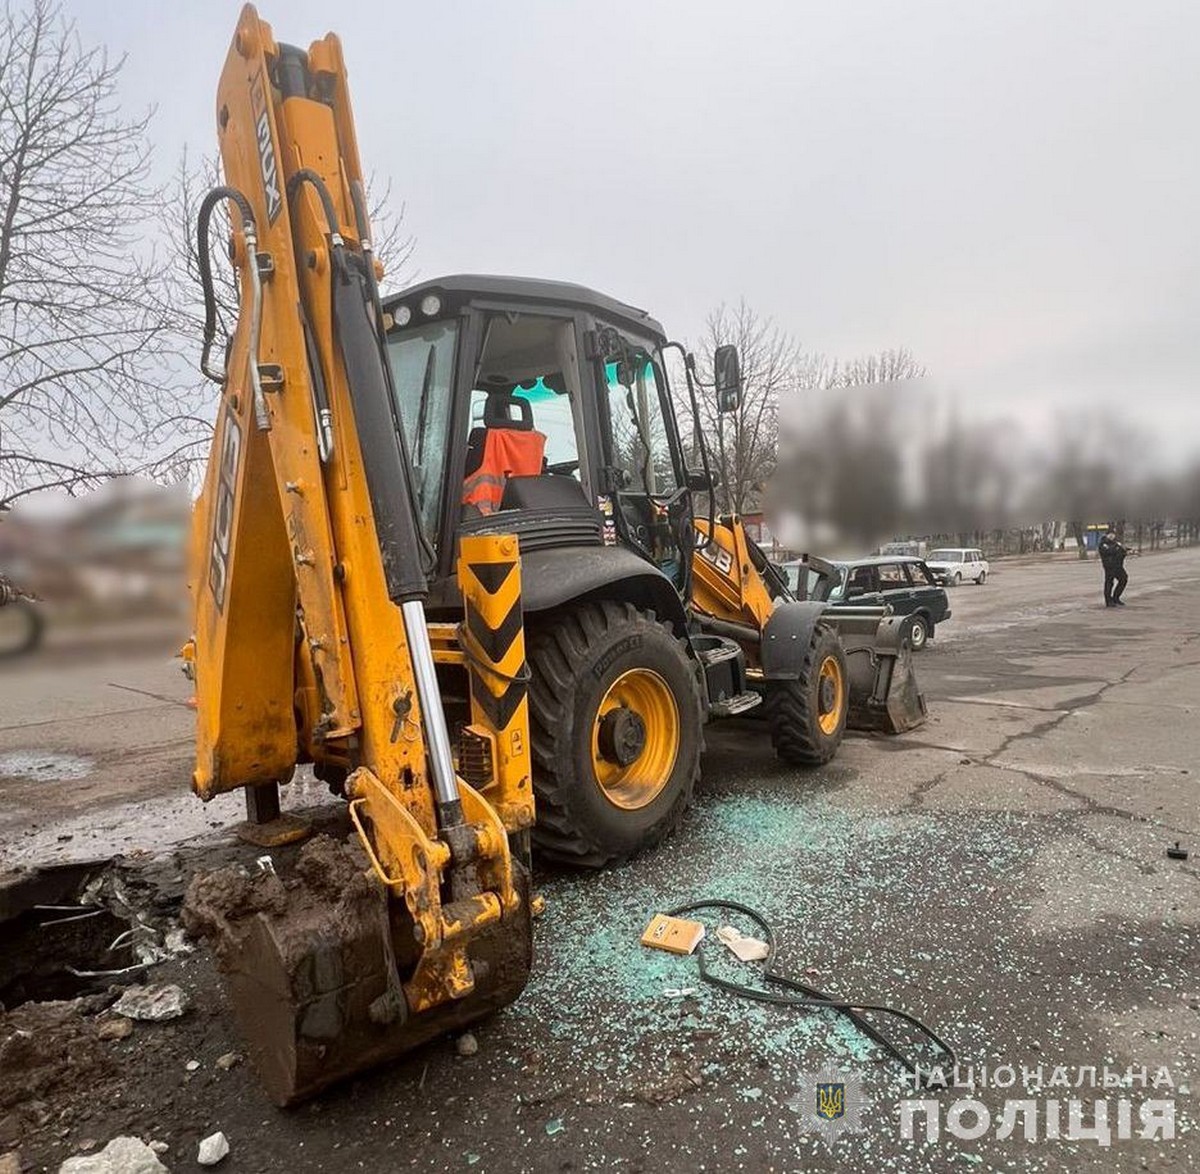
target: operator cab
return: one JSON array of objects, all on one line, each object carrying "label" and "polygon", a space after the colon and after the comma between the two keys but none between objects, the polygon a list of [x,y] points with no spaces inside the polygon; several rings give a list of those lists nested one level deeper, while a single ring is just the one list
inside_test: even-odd
[{"label": "operator cab", "polygon": [[435,582],[451,578],[459,532],[501,527],[519,533],[523,550],[554,545],[624,545],[658,568],[680,592],[686,591],[693,532],[688,478],[662,359],[665,337],[659,324],[642,311],[573,284],[500,277],[452,277],[422,284],[386,301],[388,350],[423,530],[438,559]]}]

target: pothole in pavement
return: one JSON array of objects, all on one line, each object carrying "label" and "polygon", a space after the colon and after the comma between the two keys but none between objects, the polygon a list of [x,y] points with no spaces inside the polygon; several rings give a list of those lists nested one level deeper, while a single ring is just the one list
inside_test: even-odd
[{"label": "pothole in pavement", "polygon": [[128,897],[117,871],[105,861],[47,867],[12,874],[0,880],[0,1009],[9,1010],[27,1003],[63,1000],[106,991],[112,984],[128,984],[143,981],[149,967],[167,954],[159,931],[144,920]]},{"label": "pothole in pavement", "polygon": [[93,761],[85,757],[53,751],[24,750],[0,754],[0,778],[7,778],[38,782],[57,782],[78,780],[87,777],[93,770]]}]

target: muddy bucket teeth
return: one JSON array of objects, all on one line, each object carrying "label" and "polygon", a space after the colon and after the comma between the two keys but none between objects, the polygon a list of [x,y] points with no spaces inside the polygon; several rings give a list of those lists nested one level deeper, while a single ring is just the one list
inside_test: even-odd
[{"label": "muddy bucket teeth", "polygon": [[357,847],[321,837],[300,852],[294,875],[249,877],[231,868],[194,881],[184,911],[190,929],[209,938],[216,954],[224,985],[252,1062],[269,1097],[280,1106],[295,1104],[339,1081],[396,1058],[436,1036],[478,1020],[514,1000],[525,986],[531,964],[530,929],[514,922],[529,919],[528,884],[524,873],[515,876],[522,898],[519,910],[480,932],[467,946],[475,983],[469,994],[413,1015],[408,1011],[396,952],[415,957],[415,946],[404,937],[405,915],[393,935],[392,905],[383,886],[365,873],[366,861]]}]

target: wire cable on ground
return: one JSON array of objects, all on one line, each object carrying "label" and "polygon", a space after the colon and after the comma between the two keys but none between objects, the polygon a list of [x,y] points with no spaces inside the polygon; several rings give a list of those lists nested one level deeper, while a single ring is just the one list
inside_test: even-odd
[{"label": "wire cable on ground", "polygon": [[[736,996],[773,1005],[829,1010],[843,1015],[865,1035],[878,1044],[911,1074],[918,1074],[918,1065],[905,1051],[865,1018],[863,1012],[889,1016],[909,1024],[935,1047],[944,1059],[937,1067],[952,1068],[958,1063],[955,1051],[930,1028],[904,1010],[884,1005],[839,999],[782,974],[775,969],[776,948],[775,933],[763,914],[741,903],[728,900],[705,900],[684,904],[668,911],[668,915],[677,917],[703,910],[731,910],[746,916],[758,927],[768,947],[768,954],[763,965],[764,982],[783,988],[787,993],[780,993],[739,983],[715,975],[707,967],[702,948],[696,954],[700,977],[706,982]],[[934,1065],[923,1065],[927,1071]]]}]

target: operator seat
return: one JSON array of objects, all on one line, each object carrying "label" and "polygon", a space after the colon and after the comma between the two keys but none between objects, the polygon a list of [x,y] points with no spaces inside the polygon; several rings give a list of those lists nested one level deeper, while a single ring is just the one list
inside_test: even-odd
[{"label": "operator seat", "polygon": [[546,436],[533,428],[532,404],[527,400],[508,393],[489,393],[483,404],[483,425],[472,429],[468,439],[462,500],[464,517],[493,513],[499,508],[508,477],[533,476],[542,473]]}]

